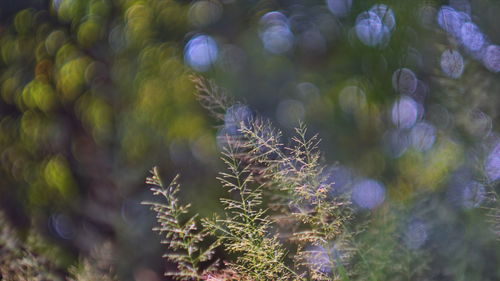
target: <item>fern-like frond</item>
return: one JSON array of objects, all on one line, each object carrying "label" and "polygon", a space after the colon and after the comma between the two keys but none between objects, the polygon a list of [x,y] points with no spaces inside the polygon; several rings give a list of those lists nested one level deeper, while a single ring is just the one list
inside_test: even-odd
[{"label": "fern-like frond", "polygon": [[156,167],[151,170],[151,176],[146,179],[146,184],[150,185],[150,189],[154,194],[163,198],[164,202],[143,202],[144,205],[149,205],[156,215],[159,226],[152,229],[163,235],[162,244],[165,244],[172,252],[166,253],[163,257],[169,261],[177,264],[177,272],[166,272],[165,274],[179,280],[201,280],[202,276],[207,272],[212,272],[215,268],[215,262],[207,268],[201,269],[200,263],[211,260],[217,243],[213,243],[205,249],[200,249],[200,244],[208,234],[206,231],[198,230],[197,221],[197,214],[183,222],[183,217],[188,211],[190,205],[183,205],[179,204],[176,194],[179,192],[180,186],[177,182],[179,177],[177,175],[168,186],[164,185],[159,175],[158,169]]},{"label": "fern-like frond", "polygon": [[[286,196],[282,197],[283,203],[292,214],[298,220],[311,225],[315,232],[308,233],[314,236],[319,233],[324,237],[316,237],[325,241],[334,239],[338,231],[342,231],[342,227],[351,217],[352,213],[349,200],[345,197],[340,196],[332,198],[327,194],[334,186],[325,180],[323,174],[324,167],[320,162],[321,156],[318,149],[319,140],[316,134],[308,139],[306,126],[300,125],[296,130],[296,134],[292,139],[292,145],[286,146],[278,141],[274,135],[282,135],[278,131],[268,138],[263,138],[270,125],[266,124],[262,126],[254,126],[254,130],[248,129],[244,130],[249,141],[255,161],[265,166],[267,175],[270,179],[274,188],[285,192]],[[305,237],[304,234],[308,232],[301,232],[300,236]]]},{"label": "fern-like frond", "polygon": [[[352,211],[349,200],[344,196],[331,197],[327,195],[334,186],[324,179],[323,172],[324,166],[320,163],[321,157],[318,147],[320,141],[317,135],[307,138],[307,128],[302,124],[295,130],[295,134],[290,145],[285,145],[280,142],[281,132],[273,128],[269,121],[261,121],[256,123],[251,127],[242,129],[247,141],[247,150],[252,156],[252,163],[257,166],[261,166],[263,171],[271,186],[276,191],[284,192],[275,204],[281,207],[281,215],[277,216],[279,220],[288,222],[287,224],[293,226],[287,239],[298,244],[296,256],[298,266],[307,265],[308,261],[316,261],[306,257],[311,256],[310,252],[306,251],[307,245],[327,249],[333,241],[341,242],[341,237],[346,237],[346,226],[352,218]],[[311,263],[308,267],[313,280],[323,280],[325,275],[331,278],[338,276],[334,271],[324,272],[320,270],[316,264]],[[344,266],[337,262],[336,268]],[[346,264],[347,259],[341,261]]]},{"label": "fern-like frond", "polygon": [[[345,238],[350,236],[347,227],[352,218],[352,211],[347,196],[328,196],[334,184],[328,182],[323,174],[324,167],[321,163],[321,155],[318,148],[320,141],[317,135],[308,138],[306,126],[301,123],[289,145],[282,143],[282,132],[274,127],[269,120],[259,117],[253,117],[248,124],[242,122],[236,134],[226,136],[227,138],[223,160],[228,167],[229,172],[221,174],[220,180],[229,191],[240,195],[238,199],[222,199],[230,218],[208,223],[213,228],[220,227],[217,222],[224,226],[219,231],[227,236],[227,250],[247,252],[243,256],[248,257],[249,253],[257,250],[239,240],[243,237],[255,237],[256,234],[261,235],[274,221],[289,228],[288,234],[281,236],[296,244],[297,250],[295,254],[296,267],[307,267],[309,276],[315,280],[324,280],[321,276],[338,277],[337,270],[326,273],[320,271],[315,263],[308,264],[310,253],[304,249],[311,247],[321,247],[326,250],[333,242],[337,245],[347,245]],[[221,113],[231,107],[221,102],[229,100],[225,97],[225,91],[217,87],[208,87],[212,84],[204,79],[204,83],[198,82],[198,95],[205,106],[211,113],[215,107]],[[270,188],[272,194],[270,208],[274,211],[278,211],[278,216],[266,217],[267,212],[256,211],[255,207],[262,203],[262,190],[263,186]],[[335,262],[335,269],[341,269],[348,262],[345,257],[341,262]],[[253,182],[258,182],[257,188],[252,190],[247,187]],[[246,265],[251,262],[243,257],[239,261]],[[262,228],[248,226],[257,221]],[[225,121],[223,114],[219,114],[217,119]]]},{"label": "fern-like frond", "polygon": [[201,105],[215,118],[219,120],[223,120],[226,110],[234,103],[225,92],[225,90],[217,85],[214,81],[205,78],[201,76],[193,75],[190,79],[194,82],[197,93],[196,96]]},{"label": "fern-like frond", "polygon": [[220,173],[219,179],[222,184],[234,197],[220,200],[226,211],[226,218],[222,219],[218,218],[204,220],[205,225],[219,235],[221,242],[229,253],[236,253],[238,256],[235,262],[229,264],[232,269],[242,275],[252,280],[300,280],[299,276],[285,265],[285,259],[287,253],[275,235],[270,233],[270,227],[272,222],[267,214],[267,210],[262,207],[262,185],[255,182],[251,168],[251,164],[246,163],[237,157],[238,149],[228,144],[223,153],[223,160],[227,167],[227,172]]}]

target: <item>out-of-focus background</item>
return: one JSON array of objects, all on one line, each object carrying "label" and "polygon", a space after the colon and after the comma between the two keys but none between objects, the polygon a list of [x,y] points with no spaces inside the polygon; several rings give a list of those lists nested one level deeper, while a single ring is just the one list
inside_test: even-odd
[{"label": "out-of-focus background", "polygon": [[61,268],[67,268],[105,241],[113,242],[115,267],[121,280],[161,280],[165,269],[159,237],[151,231],[155,216],[139,202],[151,198],[143,182],[151,166],[158,165],[166,179],[181,173],[182,201],[193,203],[193,210],[206,216],[221,209],[217,199],[225,193],[214,178],[222,167],[217,143],[218,123],[197,103],[190,75],[197,73],[213,79],[232,96],[250,107],[254,112],[271,119],[287,136],[302,119],[313,133],[319,133],[327,170],[338,190],[351,190],[353,203],[363,212],[377,213],[381,206],[398,206],[404,209],[397,222],[406,248],[430,251],[431,280],[499,280],[500,245],[486,217],[500,173],[499,111],[500,105],[500,2],[492,0],[407,1],[327,0],[316,1],[202,0],[194,1],[156,0],[2,0],[0,6],[0,208],[20,231],[32,230],[44,237],[44,252]]}]

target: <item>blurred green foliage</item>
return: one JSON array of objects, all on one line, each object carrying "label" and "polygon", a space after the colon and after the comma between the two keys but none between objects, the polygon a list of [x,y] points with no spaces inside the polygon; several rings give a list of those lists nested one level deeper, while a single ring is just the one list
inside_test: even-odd
[{"label": "blurred green foliage", "polygon": [[[182,39],[187,30],[186,13],[190,5],[171,1],[103,1],[65,0],[52,2],[44,10],[30,8],[17,12],[8,23],[0,27],[1,74],[0,127],[1,174],[0,179],[0,204],[21,225],[30,224],[59,242],[74,254],[79,252],[87,253],[102,240],[116,235],[128,245],[129,234],[116,234],[125,226],[120,217],[122,200],[138,190],[148,168],[155,163],[169,163],[168,153],[171,140],[184,143],[196,142],[204,154],[214,154],[214,141],[206,136],[211,130],[193,95],[194,88],[189,77],[190,71],[184,65],[182,59]],[[69,236],[60,238],[55,217],[58,213],[72,219],[65,226],[70,228]],[[74,263],[74,259],[59,255],[63,265]],[[87,230],[81,232],[82,223]]]},{"label": "blurred green foliage", "polygon": [[[89,188],[83,183],[104,177],[114,177],[115,168],[112,163],[120,162],[124,169],[143,169],[171,139],[192,140],[207,132],[206,125],[195,104],[188,72],[179,56],[179,42],[186,31],[186,17],[187,5],[168,1],[68,1],[53,1],[49,10],[26,9],[15,14],[11,25],[4,26],[1,33],[2,74],[1,78],[2,100],[1,106],[2,166],[2,192],[17,199],[31,208],[73,204],[80,193]],[[91,171],[92,166],[105,169],[100,171]]]},{"label": "blurred green foliage", "polygon": [[[151,268],[157,271],[162,265],[157,259],[147,265],[137,264],[142,258],[153,257],[159,253],[148,232],[153,220],[137,204],[147,196],[141,182],[150,166],[159,165],[170,175],[181,169],[185,188],[181,193],[201,214],[219,208],[215,199],[222,192],[213,185],[215,172],[219,165],[215,123],[197,104],[190,74],[201,71],[258,113],[273,120],[288,135],[299,120],[305,120],[311,130],[320,134],[326,163],[350,171],[346,185],[352,187],[359,179],[368,178],[378,180],[384,187],[385,202],[402,208],[401,216],[386,224],[403,224],[415,217],[428,223],[430,243],[436,257],[454,256],[461,261],[441,259],[431,268],[441,280],[455,280],[466,271],[468,280],[495,280],[500,273],[490,269],[499,259],[500,253],[484,222],[485,210],[476,207],[489,204],[489,193],[498,191],[495,174],[500,168],[497,158],[500,80],[486,60],[466,51],[463,43],[438,24],[437,17],[442,5],[450,5],[467,15],[482,31],[489,44],[500,44],[498,29],[499,3],[491,0],[411,1],[391,0],[383,1],[395,14],[395,25],[385,43],[368,45],[373,38],[363,38],[357,29],[358,17],[379,2],[354,0],[348,12],[339,14],[327,7],[336,1],[312,0],[238,1],[222,0],[176,1],[170,0],[51,0],[42,9],[40,3],[3,19],[0,27],[0,205],[20,227],[34,227],[73,255],[60,255],[64,266],[74,263],[77,254],[86,254],[101,240],[114,239],[120,255],[128,257],[118,267],[126,281]],[[445,50],[458,50],[464,58],[463,72],[458,79],[450,78],[439,63]],[[419,85],[412,95],[402,94],[394,80],[397,69],[410,69]],[[422,131],[414,124],[401,126],[400,116],[409,110],[419,111],[414,121]],[[397,108],[408,95],[413,99],[412,108],[400,112]],[[373,211],[375,222],[385,222],[386,208]],[[468,189],[470,182],[480,183],[479,195]],[[416,209],[423,203],[429,211],[423,216]],[[370,241],[382,234],[368,232],[365,240]],[[483,263],[484,267],[469,268],[467,262]],[[444,246],[436,245],[436,239],[447,240]],[[476,256],[460,258],[470,252],[477,252]],[[399,242],[389,239],[383,243],[393,245]]]}]

